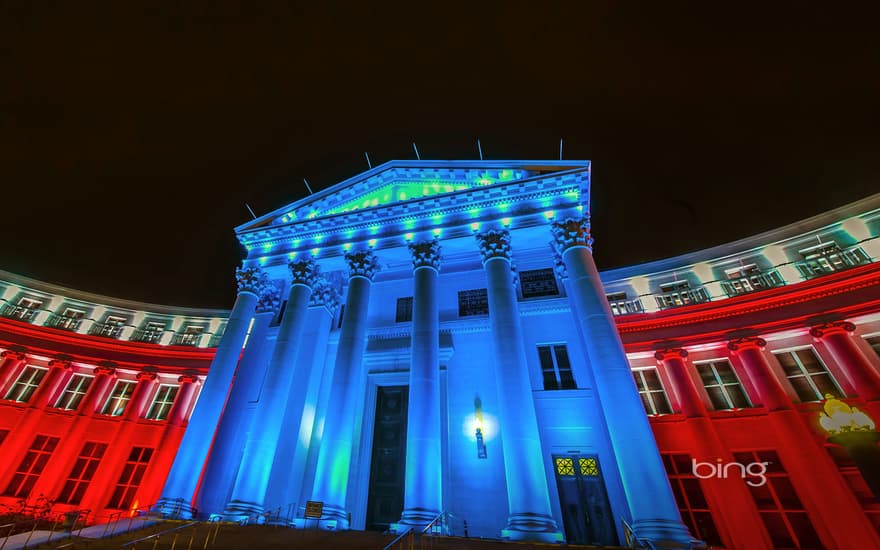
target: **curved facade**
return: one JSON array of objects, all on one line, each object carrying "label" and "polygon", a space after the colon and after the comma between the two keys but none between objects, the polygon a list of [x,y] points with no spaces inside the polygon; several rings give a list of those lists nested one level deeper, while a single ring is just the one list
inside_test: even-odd
[{"label": "curved facade", "polygon": [[446,511],[452,532],[480,536],[611,545],[624,541],[623,522],[641,539],[689,543],[694,538],[728,548],[799,548],[880,546],[876,485],[862,451],[819,427],[826,393],[880,419],[880,195],[761,235],[662,261],[598,273],[592,261],[589,228],[590,163],[569,161],[393,161],[236,228],[249,256],[237,274],[239,294],[231,311],[201,311],[139,304],[79,293],[5,274],[0,333],[4,357],[0,370],[0,431],[6,464],[0,475],[1,503],[50,498],[58,509],[86,508],[103,515],[158,503],[166,514],[241,517],[267,512],[299,522],[306,500],[322,502],[324,528],[392,529],[425,524]]}]

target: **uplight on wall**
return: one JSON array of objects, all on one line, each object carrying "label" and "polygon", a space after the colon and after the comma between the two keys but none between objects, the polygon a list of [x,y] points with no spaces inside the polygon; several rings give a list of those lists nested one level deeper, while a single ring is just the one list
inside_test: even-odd
[{"label": "uplight on wall", "polygon": [[485,414],[482,409],[482,402],[479,396],[476,396],[474,400],[474,413],[466,417],[463,427],[463,431],[464,435],[476,443],[478,459],[485,459],[488,457],[487,448],[487,442],[492,440],[497,434],[498,428],[497,420],[493,415]]}]

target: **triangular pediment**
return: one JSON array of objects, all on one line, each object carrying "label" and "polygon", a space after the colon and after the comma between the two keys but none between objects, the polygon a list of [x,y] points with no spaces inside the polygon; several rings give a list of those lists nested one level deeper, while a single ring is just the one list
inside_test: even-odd
[{"label": "triangular pediment", "polygon": [[581,161],[390,161],[373,169],[346,180],[236,228],[237,232],[316,219],[354,211],[385,207],[394,204],[513,182],[549,173],[583,167],[589,163]]}]

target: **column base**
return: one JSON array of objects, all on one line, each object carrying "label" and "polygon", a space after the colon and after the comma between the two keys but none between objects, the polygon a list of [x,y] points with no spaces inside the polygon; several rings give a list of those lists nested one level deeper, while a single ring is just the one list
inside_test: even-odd
[{"label": "column base", "polygon": [[155,512],[164,518],[179,519],[193,519],[196,511],[191,505],[189,501],[183,498],[174,498],[162,497],[157,502],[154,508]]},{"label": "column base", "polygon": [[321,518],[317,520],[318,526],[321,530],[335,531],[348,530],[350,527],[350,515],[343,507],[339,506],[324,504]]},{"label": "column base", "polygon": [[411,527],[425,528],[440,515],[441,511],[421,508],[410,508],[404,510],[398,525],[404,528]]},{"label": "column base", "polygon": [[551,543],[555,543],[564,542],[564,535],[559,531],[554,519],[548,515],[533,513],[521,513],[509,515],[507,528],[502,530],[501,535],[503,539],[514,541],[531,541]]},{"label": "column base", "polygon": [[687,544],[686,548],[695,547],[701,548],[705,547],[705,543],[696,539],[690,535],[688,528],[682,522],[660,519],[649,519],[645,520],[634,520],[631,526],[634,537],[640,541],[653,543],[655,545],[661,545],[665,543]]},{"label": "column base", "polygon": [[222,515],[226,518],[232,519],[233,518],[243,520],[255,516],[260,516],[263,512],[263,507],[261,504],[250,502],[237,500],[233,500],[227,504]]}]

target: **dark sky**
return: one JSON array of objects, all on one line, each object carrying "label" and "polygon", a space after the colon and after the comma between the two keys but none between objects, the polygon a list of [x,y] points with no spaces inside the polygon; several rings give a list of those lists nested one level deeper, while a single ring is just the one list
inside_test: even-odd
[{"label": "dark sky", "polygon": [[260,215],[304,196],[303,176],[318,190],[365,169],[364,150],[376,164],[394,158],[412,158],[411,141],[417,142],[423,159],[475,158],[477,136],[488,159],[556,158],[559,137],[565,138],[565,157],[593,160],[593,231],[599,268],[617,267],[719,244],[801,219],[880,191],[880,35],[876,11],[824,11],[800,2],[739,5],[737,11],[699,4],[675,7],[668,3],[439,2],[426,9],[417,1],[391,6],[377,2],[283,4],[262,2],[170,9],[117,1],[104,8],[24,2],[0,7],[0,268],[72,287],[127,298],[179,305],[229,307],[235,295],[231,272],[243,255],[231,228],[249,219],[245,201]]}]

